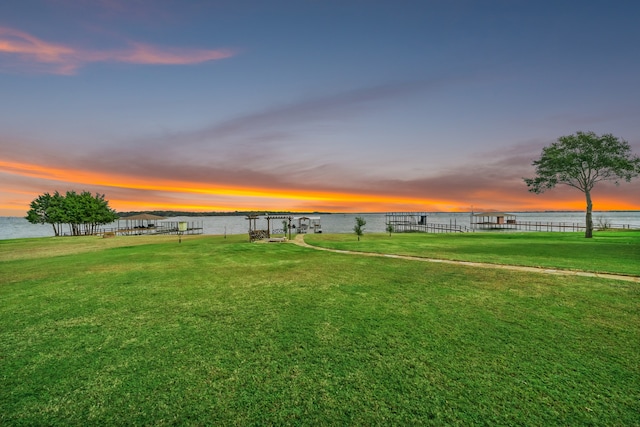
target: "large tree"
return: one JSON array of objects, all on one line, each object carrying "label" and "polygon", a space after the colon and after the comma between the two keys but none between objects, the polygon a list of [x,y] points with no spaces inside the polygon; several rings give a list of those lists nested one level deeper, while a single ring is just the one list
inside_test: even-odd
[{"label": "large tree", "polygon": [[543,148],[540,158],[532,163],[536,170],[536,178],[523,178],[530,191],[539,194],[560,184],[568,185],[581,191],[585,194],[586,202],[586,225],[585,238],[591,238],[593,234],[592,206],[591,191],[596,183],[602,181],[613,181],[617,184],[622,180],[629,181],[640,174],[640,157],[632,154],[630,146],[627,142],[610,134],[597,135],[593,132],[579,132],[575,134],[561,137],[549,146]]}]

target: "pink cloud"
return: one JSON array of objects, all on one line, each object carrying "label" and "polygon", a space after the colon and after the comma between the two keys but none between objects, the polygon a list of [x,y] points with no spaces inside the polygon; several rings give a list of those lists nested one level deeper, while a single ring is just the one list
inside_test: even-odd
[{"label": "pink cloud", "polygon": [[61,44],[48,42],[22,31],[0,26],[0,60],[3,56],[18,59],[12,64],[12,68],[26,69],[32,71],[68,75],[74,74],[79,68],[89,63],[102,62],[119,62],[135,64],[164,65],[186,65],[227,58],[237,54],[233,50],[225,49],[212,50],[208,49],[170,48],[157,47],[149,44],[133,42],[123,49],[99,51],[78,49]]},{"label": "pink cloud", "polygon": [[103,61],[114,61],[139,64],[180,65],[191,64],[195,64],[212,60],[224,59],[233,56],[235,52],[223,49],[217,50],[196,49],[174,48],[159,48],[151,45],[140,43],[132,43],[128,49],[117,51],[98,53],[97,57],[101,56]]},{"label": "pink cloud", "polygon": [[70,59],[75,55],[75,50],[66,46],[58,44],[46,42],[19,30],[4,27],[0,27],[0,53],[9,56],[16,56],[23,62],[32,62],[38,64],[50,64],[55,70],[54,72],[61,74],[68,74],[77,67],[70,64]]}]

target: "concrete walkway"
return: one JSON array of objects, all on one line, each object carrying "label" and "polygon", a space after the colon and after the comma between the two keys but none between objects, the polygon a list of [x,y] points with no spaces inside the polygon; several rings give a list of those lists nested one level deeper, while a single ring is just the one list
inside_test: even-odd
[{"label": "concrete walkway", "polygon": [[304,240],[304,234],[299,234],[290,242],[303,247],[318,250],[337,253],[376,257],[381,257],[435,263],[459,265],[482,268],[490,268],[515,271],[562,275],[572,276],[593,277],[606,279],[627,281],[640,283],[640,277],[633,276],[603,273],[595,273],[580,271],[562,270],[534,267],[473,262],[448,260],[413,256],[409,256],[390,254],[384,254],[354,251],[339,250],[309,245]]}]

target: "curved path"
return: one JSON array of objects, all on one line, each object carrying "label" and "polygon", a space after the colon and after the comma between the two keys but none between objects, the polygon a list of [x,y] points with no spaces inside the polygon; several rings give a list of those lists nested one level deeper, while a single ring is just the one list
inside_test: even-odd
[{"label": "curved path", "polygon": [[307,244],[304,240],[304,234],[299,234],[290,242],[303,247],[318,250],[337,253],[376,257],[392,258],[425,262],[460,265],[483,268],[490,268],[507,270],[572,276],[593,277],[634,282],[640,283],[640,277],[605,273],[596,273],[580,271],[562,270],[534,267],[485,263],[464,261],[460,261],[400,255],[341,250],[320,247]]}]

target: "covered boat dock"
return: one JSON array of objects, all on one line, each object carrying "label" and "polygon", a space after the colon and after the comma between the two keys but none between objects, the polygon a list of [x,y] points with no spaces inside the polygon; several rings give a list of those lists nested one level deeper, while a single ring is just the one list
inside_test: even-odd
[{"label": "covered boat dock", "polygon": [[471,225],[473,229],[517,229],[516,215],[502,212],[485,212],[479,213],[472,214]]},{"label": "covered boat dock", "polygon": [[101,229],[100,233],[105,237],[111,237],[117,235],[144,235],[167,234],[185,234],[189,235],[196,234],[203,234],[203,221],[169,221],[164,217],[147,213],[142,213],[134,215],[122,217],[118,218],[116,227]]}]

